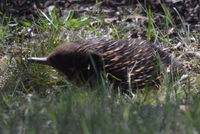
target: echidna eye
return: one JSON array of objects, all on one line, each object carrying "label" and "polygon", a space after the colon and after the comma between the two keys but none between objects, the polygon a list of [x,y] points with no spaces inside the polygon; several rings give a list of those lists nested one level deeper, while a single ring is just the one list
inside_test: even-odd
[{"label": "echidna eye", "polygon": [[76,70],[73,68],[68,68],[67,70],[70,72],[74,72]]}]

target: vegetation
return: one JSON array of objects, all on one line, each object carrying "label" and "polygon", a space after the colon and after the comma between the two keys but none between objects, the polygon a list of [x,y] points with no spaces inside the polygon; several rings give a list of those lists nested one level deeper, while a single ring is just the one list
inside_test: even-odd
[{"label": "vegetation", "polygon": [[[15,21],[11,18],[1,13],[0,34],[0,47],[1,51],[0,72],[0,131],[1,134],[17,133],[32,134],[45,134],[78,133],[89,134],[100,133],[111,134],[154,133],[165,134],[178,133],[183,134],[200,133],[200,97],[199,93],[200,89],[200,76],[196,72],[191,73],[190,79],[180,80],[176,82],[172,82],[168,76],[165,76],[158,90],[153,90],[148,87],[135,94],[129,96],[113,91],[112,85],[104,76],[92,87],[85,85],[76,85],[67,81],[67,79],[61,74],[49,67],[27,63],[22,59],[28,56],[46,56],[54,48],[62,42],[90,38],[111,38],[115,39],[128,37],[129,33],[123,23],[117,24],[107,25],[104,19],[104,14],[98,14],[95,18],[90,14],[86,14],[79,17],[74,17],[74,12],[69,11],[64,17],[58,17],[55,9],[48,14],[39,11],[40,16],[36,21],[21,20]],[[169,10],[163,4],[164,14],[158,14],[164,17],[163,28],[158,27],[154,22],[154,14],[150,9],[146,10],[147,26],[140,29],[146,29],[147,39],[152,39],[164,42],[171,47],[172,45],[169,40],[168,30],[175,28],[178,40],[186,43],[191,37],[195,38],[194,43],[188,43],[190,48],[199,43],[199,33],[189,33],[184,22],[180,25],[182,26],[185,34],[180,33],[170,14]],[[198,62],[194,58],[190,63],[195,66]],[[174,54],[181,55],[178,51]]]}]

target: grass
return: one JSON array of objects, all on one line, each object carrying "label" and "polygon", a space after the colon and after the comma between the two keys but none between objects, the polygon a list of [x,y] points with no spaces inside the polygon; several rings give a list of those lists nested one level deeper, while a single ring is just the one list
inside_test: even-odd
[{"label": "grass", "polygon": [[[104,37],[105,35],[110,38],[124,38],[127,33],[121,34],[123,30],[119,25],[112,25],[110,29],[102,20],[102,16],[97,17],[96,20],[92,17],[87,15],[77,18],[73,18],[73,13],[71,12],[67,15],[61,18],[56,16],[56,12],[54,9],[48,16],[42,12],[37,23],[25,20],[18,22],[13,22],[8,18],[4,16],[0,27],[2,32],[0,42],[0,46],[6,47],[7,43],[5,41],[7,37],[13,39],[13,51],[11,52],[6,48],[1,52],[2,56],[9,55],[6,64],[7,66],[1,73],[4,79],[4,83],[1,87],[0,92],[0,134],[18,133],[29,134],[56,134],[69,133],[86,134],[103,133],[108,134],[113,133],[118,134],[147,133],[172,134],[170,133],[190,134],[192,133],[196,134],[200,133],[200,98],[199,93],[200,81],[200,77],[197,76],[197,80],[192,83],[185,81],[185,85],[177,82],[172,82],[166,75],[158,91],[153,91],[147,88],[130,97],[113,91],[112,86],[106,79],[102,79],[92,88],[86,85],[75,85],[67,81],[65,77],[56,72],[51,68],[33,64],[29,64],[22,60],[25,56],[44,56],[51,52],[54,47],[65,41],[71,41],[79,39],[83,39],[93,37]],[[165,34],[167,32],[157,28],[153,22],[153,14],[149,8],[148,21],[148,29],[147,34],[149,39],[153,36],[157,36],[157,34],[151,32],[159,31],[158,36],[166,41]],[[169,29],[174,26],[169,19],[169,13],[165,23]],[[89,24],[93,21],[97,21],[97,27]],[[31,31],[31,35],[27,35],[27,30]],[[166,6],[164,11],[168,13]],[[110,34],[110,30],[113,32]]]}]

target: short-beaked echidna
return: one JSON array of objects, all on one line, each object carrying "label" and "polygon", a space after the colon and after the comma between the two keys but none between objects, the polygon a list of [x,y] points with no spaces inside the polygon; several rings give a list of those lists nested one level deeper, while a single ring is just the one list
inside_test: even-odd
[{"label": "short-beaked echidna", "polygon": [[93,76],[100,73],[101,71],[105,71],[108,75],[109,79],[120,85],[126,86],[131,84],[134,90],[138,88],[144,87],[148,83],[152,84],[158,82],[160,78],[160,69],[161,71],[160,62],[166,68],[170,68],[173,70],[180,70],[180,72],[184,72],[184,68],[170,56],[170,54],[160,49],[157,45],[144,40],[134,39],[111,40],[97,39],[89,39],[89,40],[66,43],[57,47],[49,56],[42,58],[35,57],[31,57],[27,58],[28,61],[51,66],[63,73],[70,79],[74,79],[81,78],[87,81]]}]

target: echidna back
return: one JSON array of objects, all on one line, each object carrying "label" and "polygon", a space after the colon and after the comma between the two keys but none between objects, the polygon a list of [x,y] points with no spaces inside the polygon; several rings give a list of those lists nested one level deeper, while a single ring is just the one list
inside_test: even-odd
[{"label": "echidna back", "polygon": [[116,81],[122,85],[128,85],[130,82],[133,87],[139,88],[143,87],[149,83],[157,83],[160,79],[160,63],[164,64],[164,68],[170,68],[174,70],[176,69],[179,70],[183,71],[184,69],[180,64],[173,59],[169,53],[165,52],[159,48],[156,44],[149,43],[148,41],[136,39],[126,39],[122,40],[88,40],[84,42],[83,41],[83,45],[84,46],[79,49],[89,50],[96,53],[101,56],[103,57],[104,67],[106,71],[110,76],[110,79]]}]

